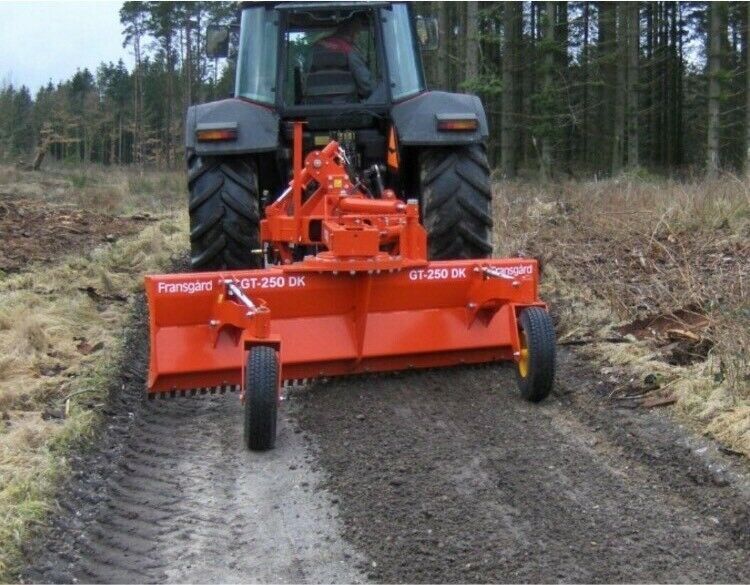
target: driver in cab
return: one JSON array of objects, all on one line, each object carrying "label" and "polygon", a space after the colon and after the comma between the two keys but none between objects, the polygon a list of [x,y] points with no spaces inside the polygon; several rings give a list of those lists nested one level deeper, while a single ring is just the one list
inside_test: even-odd
[{"label": "driver in cab", "polygon": [[375,81],[360,50],[355,43],[358,33],[368,26],[368,17],[363,13],[357,13],[338,25],[333,33],[315,42],[311,49],[307,82],[308,88],[322,75],[326,75],[325,80],[329,82],[325,92],[329,99],[323,100],[328,103],[348,103],[360,101],[371,101],[375,88]]}]

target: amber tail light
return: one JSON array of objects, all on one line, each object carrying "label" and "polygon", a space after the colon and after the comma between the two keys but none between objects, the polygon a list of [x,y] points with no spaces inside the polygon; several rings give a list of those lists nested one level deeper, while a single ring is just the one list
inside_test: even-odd
[{"label": "amber tail light", "polygon": [[232,141],[237,139],[237,126],[207,127],[202,128],[199,126],[196,130],[196,137],[199,142],[207,142]]},{"label": "amber tail light", "polygon": [[466,131],[469,132],[478,130],[478,118],[473,114],[443,114],[437,116],[437,131],[454,131],[459,132]]}]

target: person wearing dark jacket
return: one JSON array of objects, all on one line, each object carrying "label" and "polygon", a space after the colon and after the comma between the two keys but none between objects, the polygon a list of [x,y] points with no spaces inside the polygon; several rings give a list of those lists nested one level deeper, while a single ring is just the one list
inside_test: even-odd
[{"label": "person wearing dark jacket", "polygon": [[341,23],[332,34],[316,42],[312,47],[310,65],[310,72],[329,67],[323,64],[331,61],[330,57],[344,57],[337,62],[343,63],[337,67],[345,68],[351,75],[356,86],[357,97],[361,100],[365,100],[372,94],[374,87],[373,76],[366,64],[365,60],[354,42],[358,33],[366,25],[367,19],[364,15],[357,15]]}]

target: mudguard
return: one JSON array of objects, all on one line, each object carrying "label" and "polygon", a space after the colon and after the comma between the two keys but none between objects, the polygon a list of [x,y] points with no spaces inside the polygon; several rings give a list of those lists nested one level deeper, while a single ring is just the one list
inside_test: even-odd
[{"label": "mudguard", "polygon": [[[423,93],[392,106],[392,118],[397,131],[399,143],[405,146],[453,145],[475,144],[485,142],[489,136],[486,115],[480,99],[474,95],[435,91]],[[437,131],[437,116],[450,117],[453,113],[462,118],[468,115],[476,116],[478,123],[477,130],[472,132]]]},{"label": "mudguard", "polygon": [[[268,108],[240,99],[233,98],[219,101],[191,106],[188,110],[186,120],[186,147],[193,150],[200,156],[252,153],[275,151],[279,144],[280,118],[276,112]],[[229,126],[237,126],[237,136],[236,140],[217,142],[200,142],[196,140],[196,130],[204,125],[216,126],[225,123]]]}]

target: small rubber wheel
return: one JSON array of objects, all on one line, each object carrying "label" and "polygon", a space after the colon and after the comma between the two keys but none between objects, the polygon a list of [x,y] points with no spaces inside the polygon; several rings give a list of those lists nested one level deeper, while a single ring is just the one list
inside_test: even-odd
[{"label": "small rubber wheel", "polygon": [[521,312],[519,322],[519,331],[521,346],[521,355],[517,367],[517,379],[521,395],[531,402],[539,402],[543,400],[550,394],[554,382],[556,349],[554,328],[549,314],[545,309],[538,307],[528,307]]},{"label": "small rubber wheel", "polygon": [[256,451],[264,451],[274,448],[276,433],[278,394],[278,359],[274,348],[261,346],[250,349],[246,368],[244,418],[244,440],[248,449]]}]

